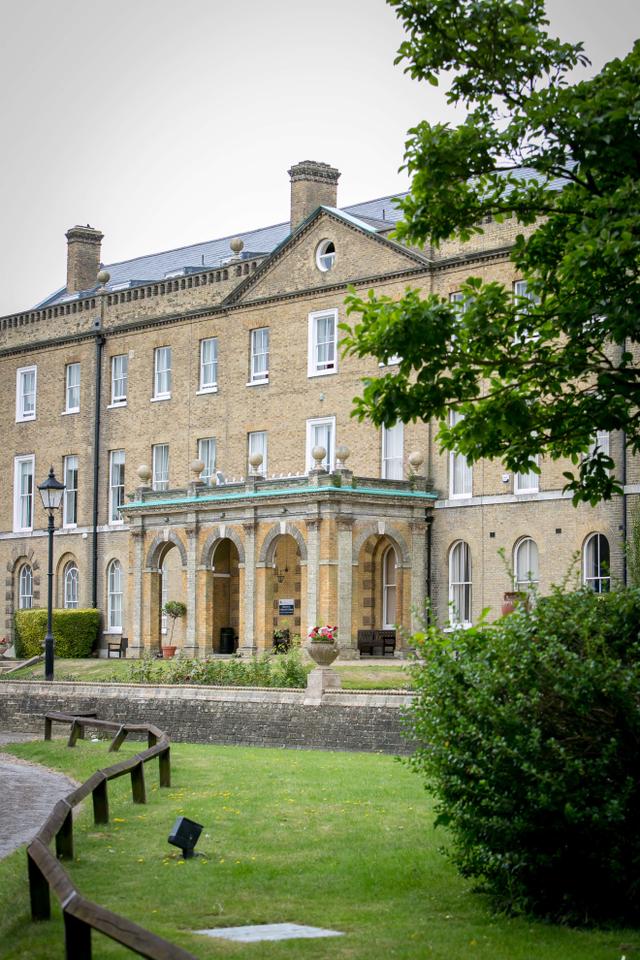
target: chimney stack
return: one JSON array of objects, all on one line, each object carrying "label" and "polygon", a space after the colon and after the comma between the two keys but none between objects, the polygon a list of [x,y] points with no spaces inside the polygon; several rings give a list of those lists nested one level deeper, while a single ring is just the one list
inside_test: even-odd
[{"label": "chimney stack", "polygon": [[337,207],[337,184],[341,173],[329,164],[312,161],[304,161],[293,166],[288,172],[291,178],[291,232],[312,214],[317,207],[322,206]]},{"label": "chimney stack", "polygon": [[67,230],[66,237],[68,241],[67,262],[67,293],[74,293],[96,287],[98,273],[100,266],[101,242],[104,236],[100,231],[88,225],[85,227],[77,225]]}]

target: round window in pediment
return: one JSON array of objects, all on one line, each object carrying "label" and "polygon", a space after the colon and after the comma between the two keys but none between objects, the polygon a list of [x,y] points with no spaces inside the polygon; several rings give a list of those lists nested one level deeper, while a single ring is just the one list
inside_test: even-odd
[{"label": "round window in pediment", "polygon": [[336,253],[334,242],[325,238],[318,246],[316,250],[316,265],[321,272],[326,272],[332,269],[334,265]]}]

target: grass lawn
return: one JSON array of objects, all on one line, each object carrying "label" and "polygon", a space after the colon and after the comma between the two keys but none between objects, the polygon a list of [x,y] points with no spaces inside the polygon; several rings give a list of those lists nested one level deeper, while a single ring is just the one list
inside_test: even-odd
[{"label": "grass lawn", "polygon": [[[356,665],[341,666],[338,662],[335,666],[342,680],[342,686],[346,689],[388,689],[407,688],[411,686],[411,677],[408,668],[393,661],[388,664],[368,664],[365,659]],[[55,659],[55,678],[61,680],[68,679],[94,681],[127,681],[132,660],[87,658],[89,659]],[[5,679],[43,679],[45,666],[41,663],[35,666],[24,668],[5,677]],[[158,665],[162,668],[167,666],[169,662],[157,661]]]},{"label": "grass lawn", "polygon": [[[173,744],[173,787],[157,789],[157,764],[148,765],[147,779],[148,805],[135,807],[130,801],[128,777],[109,784],[111,824],[95,828],[87,801],[75,830],[77,860],[67,866],[82,893],[205,958],[380,960],[416,958],[499,960],[619,960],[623,955],[632,960],[640,955],[640,932],[580,931],[530,921],[492,916],[483,897],[473,893],[438,851],[445,835],[433,829],[430,803],[417,777],[389,756]],[[13,960],[50,960],[63,956],[63,930],[58,907],[51,922],[32,924],[29,919],[25,853],[21,849],[0,863],[0,954]],[[191,929],[287,921],[344,931],[344,938],[239,944],[193,936]],[[71,751],[60,740],[11,746],[13,753],[62,769],[80,781],[111,760],[104,743],[81,742]],[[206,825],[197,848],[204,855],[186,863],[165,842],[174,819],[182,813]],[[94,958],[134,956],[94,933]],[[124,744],[122,754],[136,752],[135,744]]]}]

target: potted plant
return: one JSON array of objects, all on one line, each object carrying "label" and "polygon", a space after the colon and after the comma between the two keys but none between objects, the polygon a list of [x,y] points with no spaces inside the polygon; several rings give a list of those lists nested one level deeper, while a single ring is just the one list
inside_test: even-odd
[{"label": "potted plant", "polygon": [[308,635],[308,641],[306,648],[309,654],[316,664],[321,667],[328,667],[335,660],[338,655],[338,648],[336,640],[337,626],[328,626],[314,626]]},{"label": "potted plant", "polygon": [[176,646],[172,644],[176,620],[185,617],[187,612],[187,608],[185,604],[179,601],[170,600],[166,602],[163,608],[163,612],[171,619],[171,626],[168,644],[162,646],[162,650],[163,658],[170,659],[175,655]]}]

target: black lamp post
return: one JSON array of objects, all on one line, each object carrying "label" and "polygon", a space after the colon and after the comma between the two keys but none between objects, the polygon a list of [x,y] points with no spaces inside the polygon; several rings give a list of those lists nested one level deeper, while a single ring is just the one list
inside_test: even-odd
[{"label": "black lamp post", "polygon": [[54,677],[54,641],[52,629],[53,565],[53,536],[55,528],[54,521],[54,513],[60,506],[66,485],[57,480],[52,465],[46,480],[38,486],[44,507],[48,513],[48,588],[47,611],[47,632],[45,638],[45,679],[51,681]]}]

